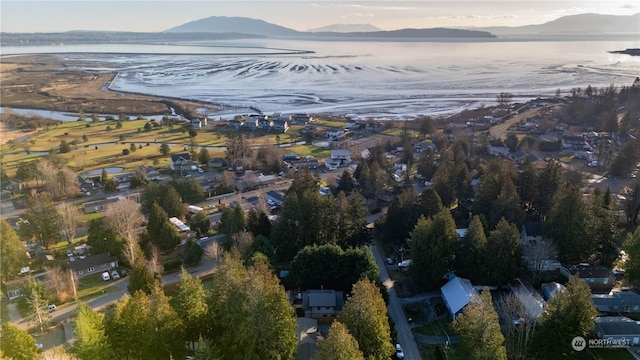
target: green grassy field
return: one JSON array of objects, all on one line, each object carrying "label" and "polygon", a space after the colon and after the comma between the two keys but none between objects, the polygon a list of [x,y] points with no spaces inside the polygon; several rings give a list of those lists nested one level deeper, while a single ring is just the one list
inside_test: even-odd
[{"label": "green grassy field", "polygon": [[[121,121],[122,128],[116,129],[117,121],[105,121],[96,123],[78,121],[61,123],[42,129],[21,143],[4,144],[0,149],[3,154],[3,164],[9,176],[14,176],[19,163],[36,159],[43,156],[42,152],[57,151],[62,141],[72,144],[70,152],[58,155],[66,160],[68,165],[76,171],[84,171],[101,168],[105,166],[123,167],[125,172],[130,171],[142,164],[153,165],[160,169],[169,167],[169,156],[163,156],[160,152],[161,143],[166,142],[170,148],[170,153],[177,153],[190,149],[192,141],[187,132],[180,126],[176,125],[173,129],[161,128],[145,131],[144,127],[148,119]],[[290,126],[289,132],[280,134],[257,131],[248,133],[240,132],[251,147],[281,144],[302,140],[297,133],[304,127],[301,125]],[[207,127],[199,130],[193,141],[199,151],[200,146],[215,147],[224,147],[228,140],[228,129],[222,129],[213,122]],[[327,157],[330,150],[309,144],[280,148],[281,152],[295,152],[302,156]],[[211,157],[225,157],[225,149],[209,149]],[[123,155],[123,149],[130,149],[132,142],[137,149],[128,155]],[[341,122],[324,120],[327,125],[344,126]],[[27,148],[30,153],[26,153]]]}]

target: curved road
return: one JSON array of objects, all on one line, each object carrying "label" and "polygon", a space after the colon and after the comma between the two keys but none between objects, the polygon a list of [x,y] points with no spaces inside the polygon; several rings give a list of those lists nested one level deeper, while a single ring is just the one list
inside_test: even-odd
[{"label": "curved road", "polygon": [[416,342],[399,300],[395,292],[393,281],[390,278],[386,266],[380,253],[376,246],[374,244],[371,248],[377,263],[380,270],[380,278],[387,288],[389,295],[389,303],[388,310],[395,324],[399,344],[401,345],[405,356],[404,358],[408,360],[417,360],[421,359],[420,353]]}]

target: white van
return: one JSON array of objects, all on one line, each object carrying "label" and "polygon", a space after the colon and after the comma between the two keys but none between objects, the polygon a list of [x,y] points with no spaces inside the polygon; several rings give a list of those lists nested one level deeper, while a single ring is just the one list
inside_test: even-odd
[{"label": "white van", "polygon": [[52,304],[50,306],[49,304],[47,308],[49,312],[52,312],[56,310],[56,305]]},{"label": "white van", "polygon": [[108,281],[110,280],[110,276],[108,272],[103,272],[101,275],[101,276],[104,281]]}]

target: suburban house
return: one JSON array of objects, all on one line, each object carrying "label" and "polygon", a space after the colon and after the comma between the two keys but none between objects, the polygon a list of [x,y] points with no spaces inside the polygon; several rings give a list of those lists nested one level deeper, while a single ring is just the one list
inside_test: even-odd
[{"label": "suburban house", "polygon": [[621,316],[615,316],[613,317],[596,317],[594,320],[595,325],[594,332],[598,338],[606,340],[611,340],[627,342],[627,345],[631,345],[636,346],[640,344],[640,325],[635,321],[629,318]]},{"label": "suburban house", "polygon": [[543,240],[542,233],[542,222],[527,222],[522,226],[521,237],[522,245],[525,246],[535,245],[537,243]]},{"label": "suburban house", "polygon": [[507,146],[504,145],[504,143],[496,141],[491,141],[487,146],[487,150],[490,155],[497,156],[501,156],[509,154],[509,150]]},{"label": "suburban house", "polygon": [[337,139],[345,136],[345,131],[342,129],[333,129],[331,130],[327,130],[326,134],[327,138],[332,139]]},{"label": "suburban house", "polygon": [[218,157],[219,158],[212,158],[207,162],[207,166],[211,168],[221,168],[226,166],[226,160]]},{"label": "suburban house", "polygon": [[118,267],[118,258],[107,253],[103,253],[92,256],[88,256],[84,259],[79,258],[74,261],[69,262],[69,266],[77,277],[80,278],[90,275],[99,273],[113,269]]},{"label": "suburban house", "polygon": [[587,283],[594,293],[609,293],[614,285],[615,279],[611,269],[603,266],[594,266],[586,264],[580,264],[569,269],[570,274],[576,274]]},{"label": "suburban house", "polygon": [[285,194],[284,193],[280,191],[271,190],[266,193],[266,195],[267,201],[271,200],[272,202],[278,206],[282,206],[282,205],[284,201]]},{"label": "suburban house", "polygon": [[564,285],[555,282],[551,282],[549,283],[545,283],[541,284],[541,292],[544,300],[547,301],[554,296],[559,292],[564,291],[565,287]]},{"label": "suburban house", "polygon": [[205,116],[205,118],[196,118],[191,120],[191,123],[192,127],[197,128],[195,129],[201,128],[207,125],[208,120]]},{"label": "suburban house", "polygon": [[441,293],[442,299],[450,314],[453,319],[460,313],[461,313],[464,307],[471,302],[479,298],[479,294],[468,279],[453,276],[441,289]]},{"label": "suburban house", "polygon": [[640,313],[640,295],[634,292],[628,291],[622,291],[620,292],[615,292],[611,294],[593,294],[591,297],[594,304],[600,313],[605,313],[616,314],[624,312],[627,313]]},{"label": "suburban house", "polygon": [[307,168],[312,170],[316,169],[319,165],[319,161],[316,159],[303,158],[303,159],[294,160],[290,161],[291,165],[295,166],[295,167],[300,169]]},{"label": "suburban house", "polygon": [[[6,295],[9,301],[14,300],[22,296],[23,285],[27,277],[23,277],[8,281],[5,285]],[[33,279],[38,283],[43,285],[44,289],[48,291],[52,290],[56,285],[59,287],[65,287],[67,283],[63,282],[55,283],[49,278],[51,278],[50,274],[52,270],[32,275]]]},{"label": "suburban house", "polygon": [[187,171],[191,170],[191,166],[195,162],[191,161],[190,154],[186,153],[179,154],[170,154],[170,166],[171,170],[176,171]]},{"label": "suburban house", "polygon": [[289,121],[293,124],[305,124],[311,121],[310,117],[306,114],[299,113],[297,114],[293,114],[289,116]]},{"label": "suburban house", "polygon": [[330,157],[333,162],[338,162],[340,167],[341,166],[345,166],[351,163],[351,155],[349,150],[331,150],[331,154]]},{"label": "suburban house", "polygon": [[140,165],[137,169],[138,172],[143,175],[144,179],[148,181],[160,176],[160,172],[156,169],[153,167],[148,166],[144,165]]},{"label": "suburban house", "polygon": [[108,205],[119,200],[119,197],[113,197],[105,199],[87,202],[82,204],[85,214],[89,214],[103,212],[107,209]]},{"label": "suburban house", "polygon": [[562,148],[565,149],[588,151],[590,152],[593,151],[593,147],[589,144],[584,136],[576,136],[562,135]]},{"label": "suburban house", "polygon": [[285,133],[289,128],[289,124],[287,120],[285,119],[274,119],[272,122],[272,129],[277,132],[280,132]]},{"label": "suburban house", "polygon": [[518,299],[523,306],[530,320],[531,319],[537,319],[544,311],[545,302],[538,292],[533,287],[528,281],[517,278],[508,283],[508,288]]},{"label": "suburban house", "polygon": [[242,126],[244,129],[255,130],[259,125],[259,117],[256,115],[251,114],[243,123]]},{"label": "suburban house", "polygon": [[343,307],[344,303],[343,293],[340,291],[319,289],[321,290],[308,290],[303,293],[303,308],[305,313],[305,317],[312,318],[333,317],[337,316]]},{"label": "suburban house", "polygon": [[236,129],[238,129],[242,126],[242,122],[238,120],[234,119],[229,121],[228,120],[228,125]]}]

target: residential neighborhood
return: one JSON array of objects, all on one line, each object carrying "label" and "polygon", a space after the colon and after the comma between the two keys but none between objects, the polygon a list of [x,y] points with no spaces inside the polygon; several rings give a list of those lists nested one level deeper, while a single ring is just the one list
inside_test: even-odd
[{"label": "residential neighborhood", "polygon": [[[142,350],[159,358],[195,356],[204,359],[229,356],[227,350],[285,354],[281,358],[307,359],[320,351],[336,327],[346,326],[364,354],[373,358],[475,358],[474,337],[491,336],[495,348],[481,350],[502,358],[550,358],[559,353],[605,358],[609,353],[637,358],[640,351],[640,298],[636,286],[640,280],[640,235],[637,230],[640,190],[635,175],[640,166],[640,153],[635,134],[640,125],[626,117],[638,115],[638,87],[625,88],[613,93],[607,90],[494,106],[438,119],[425,117],[412,122],[376,122],[298,113],[244,114],[229,120],[169,118],[162,121],[114,119],[61,126],[78,138],[95,126],[127,131],[142,139],[121,141],[125,148],[90,165],[76,165],[86,152],[99,152],[102,145],[72,148],[65,151],[12,162],[20,156],[10,143],[2,146],[11,164],[3,166],[2,197],[3,254],[2,267],[3,318],[27,333],[42,352],[64,350],[84,358],[89,326],[100,331],[106,358],[136,358]],[[149,338],[134,345],[118,343],[120,331],[138,331],[125,312],[139,312],[145,327],[167,344],[160,346]],[[577,105],[597,111],[615,111],[621,123],[616,127],[598,117],[574,118]],[[253,349],[253,338],[284,339]],[[586,338],[590,347],[577,351],[573,339]],[[474,321],[486,321],[486,329],[474,328]]]}]

